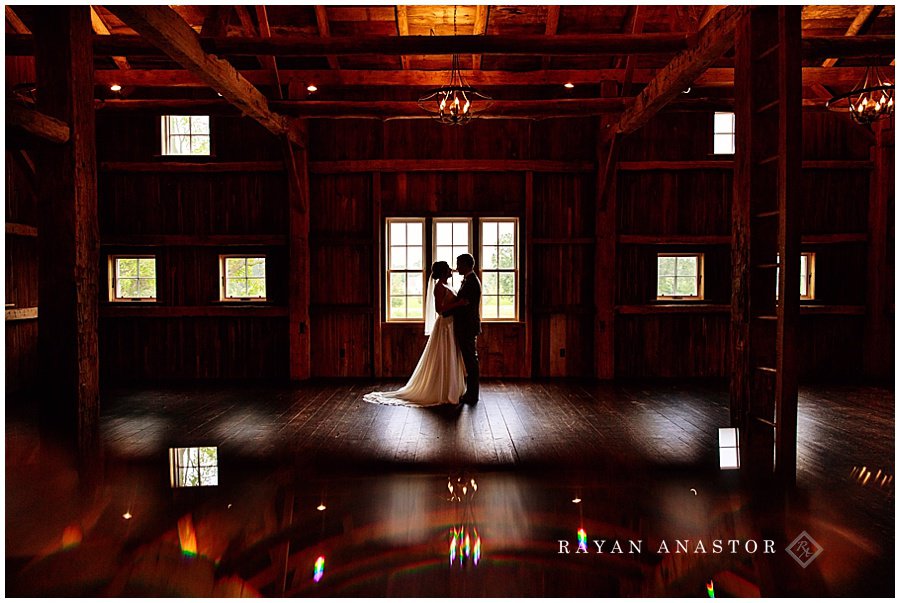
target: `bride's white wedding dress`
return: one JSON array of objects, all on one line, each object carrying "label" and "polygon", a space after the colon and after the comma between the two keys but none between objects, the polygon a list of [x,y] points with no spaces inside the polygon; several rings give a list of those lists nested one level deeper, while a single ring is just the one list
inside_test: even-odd
[{"label": "bride's white wedding dress", "polygon": [[[444,317],[437,314],[425,348],[413,373],[405,386],[395,391],[369,393],[363,397],[368,402],[388,405],[429,406],[459,403],[459,398],[466,392],[465,369],[462,355],[456,343],[453,327],[453,317]],[[426,320],[426,332],[429,325]]]}]

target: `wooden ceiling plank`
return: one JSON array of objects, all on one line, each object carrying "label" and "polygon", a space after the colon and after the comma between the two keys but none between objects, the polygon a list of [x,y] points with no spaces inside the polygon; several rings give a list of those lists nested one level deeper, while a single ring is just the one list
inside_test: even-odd
[{"label": "wooden ceiling plank", "polygon": [[[482,35],[486,34],[490,10],[490,7],[486,5],[477,5],[476,10],[475,19],[473,27],[473,35]],[[481,70],[482,54],[477,54],[473,56],[473,70]]]},{"label": "wooden ceiling plank", "polygon": [[729,6],[720,11],[697,35],[696,45],[678,55],[654,77],[637,97],[633,106],[623,114],[617,126],[617,131],[624,134],[632,132],[646,123],[661,109],[689,86],[733,45],[736,26],[740,18],[750,9],[745,6]]},{"label": "wooden ceiling plank", "polygon": [[[331,38],[329,20],[327,14],[327,8],[323,5],[315,5],[315,12],[318,30],[320,38]],[[341,68],[337,56],[328,54],[326,58],[330,69],[337,70]]]},{"label": "wooden ceiling plank", "polygon": [[30,34],[31,32],[21,19],[20,19],[11,6],[6,5],[5,8],[6,19],[16,34]]},{"label": "wooden ceiling plank", "polygon": [[[107,36],[111,34],[106,23],[93,6],[90,6],[90,11],[92,26],[95,33],[99,35]],[[119,69],[124,70],[130,69],[130,66],[125,56],[111,56],[113,61]]]},{"label": "wooden ceiling plank", "polygon": [[[405,5],[396,5],[396,17],[398,36],[409,36],[409,24],[407,6]],[[401,55],[401,66],[403,70],[410,70],[410,60],[408,55]]]},{"label": "wooden ceiling plank", "polygon": [[116,5],[109,7],[112,12],[140,35],[155,45],[175,61],[203,80],[243,113],[257,121],[273,134],[285,135],[294,143],[303,144],[291,120],[270,110],[266,98],[228,62],[213,55],[209,55],[201,48],[199,35],[171,8],[164,6],[130,6]]},{"label": "wooden ceiling plank", "polygon": [[[883,8],[883,6],[862,6],[844,36],[852,36],[863,35],[869,30]],[[826,67],[832,67],[836,65],[839,59],[831,57],[824,60],[821,66]]]}]

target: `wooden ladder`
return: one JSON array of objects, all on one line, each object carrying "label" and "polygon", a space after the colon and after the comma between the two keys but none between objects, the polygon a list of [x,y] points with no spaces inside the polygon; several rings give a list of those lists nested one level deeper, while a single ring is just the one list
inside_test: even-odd
[{"label": "wooden ladder", "polygon": [[775,478],[792,485],[796,475],[798,368],[797,335],[799,310],[800,246],[798,213],[800,198],[801,156],[801,114],[800,7],[766,6],[754,8],[743,20],[736,33],[735,55],[736,143],[733,218],[732,356],[731,387],[732,425],[741,427],[741,464],[746,473],[759,478]]}]

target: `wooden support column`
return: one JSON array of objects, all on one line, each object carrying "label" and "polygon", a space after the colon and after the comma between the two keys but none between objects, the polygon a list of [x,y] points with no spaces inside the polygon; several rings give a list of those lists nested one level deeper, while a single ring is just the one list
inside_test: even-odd
[{"label": "wooden support column", "polygon": [[310,205],[309,200],[308,155],[306,148],[308,136],[308,122],[302,120],[295,126],[302,141],[302,147],[295,147],[288,139],[284,140],[286,160],[289,177],[288,222],[289,257],[288,268],[289,360],[289,373],[291,381],[299,381],[309,379],[311,372],[309,308],[310,292],[309,280],[310,268],[309,233],[310,222],[309,213]]},{"label": "wooden support column", "polygon": [[871,175],[868,216],[867,283],[865,337],[865,374],[870,377],[885,378],[892,376],[894,364],[894,340],[892,335],[894,331],[893,306],[894,275],[893,250],[888,244],[888,232],[889,218],[894,212],[894,123],[891,119],[878,122],[875,127],[876,143],[873,149],[874,168]]},{"label": "wooden support column", "polygon": [[91,458],[98,448],[99,405],[98,354],[98,300],[99,240],[93,95],[93,40],[89,6],[66,6],[41,9],[34,24],[39,111],[68,124],[70,129],[68,143],[41,147],[38,162],[40,205],[38,225],[39,271],[39,349],[41,381],[43,385],[41,421],[47,431],[76,446],[82,459]]},{"label": "wooden support column", "polygon": [[798,209],[800,196],[801,152],[800,7],[757,7],[741,18],[735,34],[736,142],[732,239],[731,425],[741,427],[741,466],[747,475],[765,482],[774,478],[785,487],[793,484],[796,477],[797,403],[800,242]]},{"label": "wooden support column", "polygon": [[596,312],[594,343],[595,376],[599,379],[613,379],[615,375],[615,332],[616,250],[616,218],[615,163],[617,139],[615,128],[615,116],[601,118],[599,125],[597,151],[595,237],[594,295]]},{"label": "wooden support column", "polygon": [[372,198],[373,244],[372,254],[374,279],[373,298],[373,376],[380,379],[383,375],[383,361],[382,328],[384,298],[382,286],[384,277],[383,254],[383,238],[385,230],[382,224],[382,209],[381,172],[372,172]]},{"label": "wooden support column", "polygon": [[533,340],[534,332],[533,324],[534,316],[533,310],[535,299],[533,288],[535,282],[534,273],[535,252],[534,237],[534,172],[528,170],[525,174],[525,240],[526,244],[524,280],[525,290],[525,359],[526,367],[524,376],[528,378],[534,378],[534,363],[533,356],[534,344]]}]

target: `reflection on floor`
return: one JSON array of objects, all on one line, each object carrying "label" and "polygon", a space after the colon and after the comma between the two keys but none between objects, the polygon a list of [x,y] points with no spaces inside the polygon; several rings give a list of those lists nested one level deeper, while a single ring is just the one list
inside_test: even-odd
[{"label": "reflection on floor", "polygon": [[[766,489],[740,483],[737,473],[718,470],[716,428],[728,421],[726,388],[707,384],[649,384],[611,385],[523,382],[487,383],[478,406],[430,410],[369,405],[360,400],[372,384],[315,385],[293,388],[173,388],[109,392],[104,398],[103,433],[106,454],[93,479],[80,479],[71,458],[38,439],[29,421],[7,420],[7,594],[22,596],[552,596],[709,596],[801,595],[805,596],[894,595],[893,392],[873,387],[805,388],[800,402],[799,490],[785,500]],[[169,447],[215,447],[215,451],[181,451],[170,457]],[[218,486],[172,488],[214,478]]]}]

